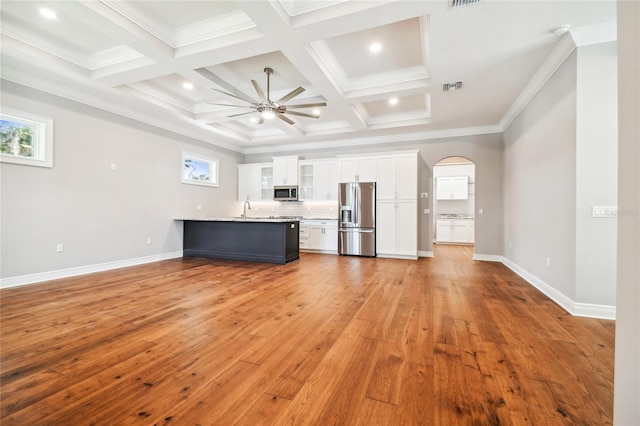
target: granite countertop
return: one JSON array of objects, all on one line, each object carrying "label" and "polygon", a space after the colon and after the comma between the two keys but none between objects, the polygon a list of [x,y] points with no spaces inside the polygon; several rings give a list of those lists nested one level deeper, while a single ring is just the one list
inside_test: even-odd
[{"label": "granite countertop", "polygon": [[192,221],[202,221],[225,222],[246,222],[248,223],[255,222],[286,223],[294,221],[299,221],[299,218],[291,218],[269,217],[248,217],[244,219],[240,217],[225,217],[221,218],[211,217],[205,218],[176,218],[173,220]]},{"label": "granite countertop", "polygon": [[438,214],[435,219],[474,219],[474,215],[462,214]]}]

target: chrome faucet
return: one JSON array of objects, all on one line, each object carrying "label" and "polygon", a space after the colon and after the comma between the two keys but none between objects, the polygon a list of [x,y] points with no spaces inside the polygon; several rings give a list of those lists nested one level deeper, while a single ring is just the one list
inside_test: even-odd
[{"label": "chrome faucet", "polygon": [[243,208],[244,210],[242,216],[242,217],[245,221],[247,217],[247,207],[250,211],[251,210],[251,206],[249,201],[247,199],[244,203]]}]

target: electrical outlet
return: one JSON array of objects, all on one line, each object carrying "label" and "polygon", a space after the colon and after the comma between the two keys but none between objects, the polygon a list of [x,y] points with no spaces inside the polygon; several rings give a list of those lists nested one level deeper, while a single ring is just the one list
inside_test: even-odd
[{"label": "electrical outlet", "polygon": [[118,170],[117,169],[116,163],[111,163],[110,167],[112,171]]},{"label": "electrical outlet", "polygon": [[512,241],[509,241],[509,247],[511,250],[512,246]]},{"label": "electrical outlet", "polygon": [[64,251],[64,249],[63,244],[57,244],[56,248],[56,252],[60,253]]},{"label": "electrical outlet", "polygon": [[550,265],[550,257],[547,257],[546,260],[546,266],[549,267]]},{"label": "electrical outlet", "polygon": [[421,198],[428,198],[428,193],[424,192],[422,193],[421,194]]},{"label": "electrical outlet", "polygon": [[202,210],[202,206],[201,205],[197,205],[197,210]]},{"label": "electrical outlet", "polygon": [[484,209],[480,208],[478,211],[479,214],[482,215],[484,214]]},{"label": "electrical outlet", "polygon": [[147,238],[146,243],[147,245],[151,245],[152,244],[152,240],[151,238]]},{"label": "electrical outlet", "polygon": [[426,215],[430,214],[430,209],[424,209],[424,214]]}]

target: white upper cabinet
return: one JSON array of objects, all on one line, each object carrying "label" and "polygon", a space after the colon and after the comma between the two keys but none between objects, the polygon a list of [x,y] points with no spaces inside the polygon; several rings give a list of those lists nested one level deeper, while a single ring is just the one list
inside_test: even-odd
[{"label": "white upper cabinet", "polygon": [[273,185],[298,185],[298,156],[289,156],[287,157],[273,157]]},{"label": "white upper cabinet", "polygon": [[389,200],[402,199],[412,200],[417,198],[417,153],[385,156],[379,156],[377,163],[377,198]]},{"label": "white upper cabinet", "polygon": [[340,182],[373,182],[377,181],[377,157],[345,157],[339,159],[340,175]]},{"label": "white upper cabinet", "polygon": [[307,160],[300,162],[299,173],[299,199],[306,201],[337,201],[338,183],[338,160]]},{"label": "white upper cabinet", "polygon": [[436,183],[436,200],[464,200],[468,199],[468,187],[469,185],[468,176],[452,176],[448,177],[438,177]]},{"label": "white upper cabinet", "polygon": [[238,201],[259,201],[272,200],[273,196],[273,166],[268,163],[255,163],[251,164],[238,164]]}]

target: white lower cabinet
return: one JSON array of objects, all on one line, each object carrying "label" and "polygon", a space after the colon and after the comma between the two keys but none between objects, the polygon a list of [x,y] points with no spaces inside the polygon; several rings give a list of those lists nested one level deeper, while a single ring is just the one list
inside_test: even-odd
[{"label": "white lower cabinet", "polygon": [[413,200],[398,200],[396,201],[386,200],[377,202],[376,219],[376,249],[377,255],[382,256],[409,258],[417,258],[417,201]]},{"label": "white lower cabinet", "polygon": [[338,245],[338,231],[337,220],[302,220],[300,223],[300,250],[319,251],[333,253],[337,253]]},{"label": "white lower cabinet", "polygon": [[453,243],[474,243],[474,224],[473,220],[465,219],[436,219],[436,241],[440,243],[452,242]]}]

